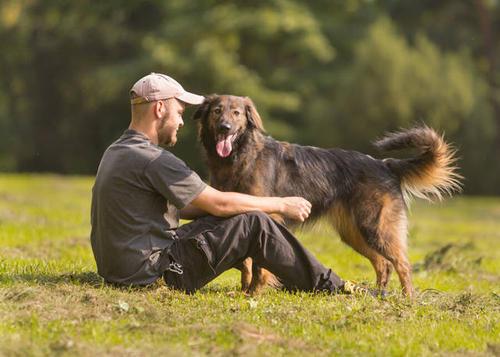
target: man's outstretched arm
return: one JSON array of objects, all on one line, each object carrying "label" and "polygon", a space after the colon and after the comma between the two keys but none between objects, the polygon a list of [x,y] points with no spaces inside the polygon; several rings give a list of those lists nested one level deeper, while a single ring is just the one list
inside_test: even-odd
[{"label": "man's outstretched arm", "polygon": [[227,217],[252,211],[261,211],[270,214],[275,213],[280,214],[288,218],[302,222],[308,217],[311,211],[311,203],[300,197],[259,197],[233,192],[225,192],[219,191],[208,185],[191,203],[191,205],[214,216]]}]

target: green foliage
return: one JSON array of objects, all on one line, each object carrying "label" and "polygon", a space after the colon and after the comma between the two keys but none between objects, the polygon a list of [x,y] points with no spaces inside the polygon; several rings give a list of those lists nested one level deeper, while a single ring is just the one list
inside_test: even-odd
[{"label": "green foliage", "polygon": [[[417,36],[413,46],[398,34],[393,24],[385,17],[374,23],[368,30],[366,36],[354,49],[355,59],[338,87],[338,94],[334,95],[336,116],[335,129],[342,131],[342,137],[330,138],[323,136],[325,146],[337,144],[334,138],[342,145],[353,145],[367,149],[375,134],[373,128],[377,128],[379,135],[384,131],[407,127],[423,122],[437,129],[443,130],[452,137],[464,121],[471,116],[475,103],[483,98],[474,90],[483,83],[473,77],[467,58],[458,54],[444,54],[423,35]],[[313,126],[313,132],[324,132],[331,121],[327,120],[317,123],[323,127]]]},{"label": "green foliage", "polygon": [[[139,77],[152,71],[169,73],[191,91],[202,93],[228,93],[251,97],[257,105],[269,133],[278,138],[311,145],[336,146],[371,151],[369,143],[386,131],[423,122],[445,132],[457,145],[463,159],[460,164],[468,179],[466,190],[471,193],[498,192],[499,168],[479,174],[480,168],[500,156],[500,73],[490,60],[500,56],[498,39],[493,36],[489,44],[488,29],[494,31],[500,20],[498,2],[478,0],[473,2],[439,1],[326,1],[308,2],[296,0],[247,1],[166,1],[148,0],[125,3],[117,1],[20,1],[6,0],[0,3],[0,79],[0,170],[45,171],[64,173],[95,173],[102,151],[126,128],[129,119],[128,90]],[[192,123],[186,120],[187,124],[176,152],[198,171],[205,173]]]},{"label": "green foliage", "polygon": [[[415,204],[410,215],[409,258],[416,268],[414,279],[418,294],[413,304],[401,297],[396,275],[391,278],[389,297],[385,300],[366,297],[317,295],[304,293],[294,294],[269,290],[260,296],[249,299],[239,292],[239,277],[236,271],[229,271],[191,297],[174,291],[161,284],[141,289],[120,289],[105,285],[97,274],[89,242],[89,210],[92,178],[82,177],[3,175],[0,180],[0,239],[2,243],[0,262],[0,355],[173,355],[305,355],[419,355],[476,354],[495,355],[500,347],[500,290],[500,251],[491,248],[499,245],[500,200],[485,198],[458,198],[439,205]],[[313,231],[300,232],[299,239],[322,261],[344,277],[373,285],[375,277],[369,262],[347,246],[327,227],[318,227]]]}]

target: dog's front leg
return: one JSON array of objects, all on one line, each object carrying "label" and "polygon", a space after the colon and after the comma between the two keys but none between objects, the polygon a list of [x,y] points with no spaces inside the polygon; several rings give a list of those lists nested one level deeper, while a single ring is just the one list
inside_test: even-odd
[{"label": "dog's front leg", "polygon": [[249,290],[249,294],[253,296],[253,295],[257,295],[267,286],[269,286],[276,289],[282,286],[278,278],[268,270],[259,267],[254,264],[253,267],[253,272],[251,284]]},{"label": "dog's front leg", "polygon": [[245,293],[249,293],[252,280],[252,264],[253,266],[252,258],[246,258],[238,269],[240,269],[241,273],[241,281],[242,291]]}]

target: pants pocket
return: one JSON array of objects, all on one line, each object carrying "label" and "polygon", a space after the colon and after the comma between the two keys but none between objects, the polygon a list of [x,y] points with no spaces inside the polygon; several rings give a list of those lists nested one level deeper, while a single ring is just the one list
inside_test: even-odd
[{"label": "pants pocket", "polygon": [[213,251],[208,243],[207,239],[204,237],[203,233],[201,233],[189,239],[190,241],[195,247],[203,256],[208,266],[212,271],[214,274],[216,273],[214,268],[215,262],[215,257]]},{"label": "pants pocket", "polygon": [[202,287],[215,278],[217,274],[214,268],[215,261],[215,257],[211,248],[202,232],[193,236],[184,238],[175,242],[170,252],[171,260],[181,265],[182,273],[175,272],[167,270],[164,274],[164,278],[167,284],[177,289],[182,290],[188,293],[192,293]]}]

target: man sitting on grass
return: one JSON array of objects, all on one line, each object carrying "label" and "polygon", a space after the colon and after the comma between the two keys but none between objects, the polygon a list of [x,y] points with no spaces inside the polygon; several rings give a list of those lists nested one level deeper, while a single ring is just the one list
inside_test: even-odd
[{"label": "man sitting on grass", "polygon": [[[92,194],[91,223],[91,243],[99,274],[109,283],[124,285],[148,285],[163,277],[168,286],[191,293],[205,285],[226,270],[239,266],[245,258],[251,257],[255,265],[265,268],[277,276],[287,290],[340,292],[351,293],[355,291],[368,292],[368,290],[342,280],[332,270],[325,267],[283,226],[272,220],[267,214],[277,213],[295,220],[304,221],[310,214],[311,204],[301,197],[258,197],[232,192],[221,192],[204,183],[186,164],[170,152],[163,149],[158,145],[174,146],[177,140],[177,132],[183,125],[182,115],[186,104],[202,104],[204,97],[187,92],[179,83],[166,75],[151,73],[135,83],[131,90],[131,122],[129,128],[105,151],[99,166]],[[194,219],[191,223],[179,226],[179,218]]]}]

